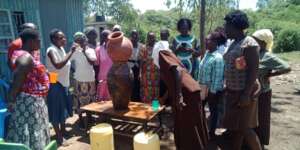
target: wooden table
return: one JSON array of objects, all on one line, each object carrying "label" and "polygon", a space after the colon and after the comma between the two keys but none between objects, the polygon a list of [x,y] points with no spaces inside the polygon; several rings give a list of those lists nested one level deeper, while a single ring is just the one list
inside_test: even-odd
[{"label": "wooden table", "polygon": [[[132,136],[136,133],[142,130],[144,130],[148,131],[153,128],[158,131],[161,127],[161,120],[160,113],[163,111],[165,107],[161,106],[157,111],[153,111],[151,105],[137,102],[130,102],[129,105],[129,109],[127,110],[117,110],[113,109],[113,106],[112,101],[104,101],[106,102],[102,102],[92,103],[87,105],[80,108],[82,112],[86,112],[87,116],[85,120],[86,128],[87,130],[89,125],[88,122],[89,118],[90,119],[91,114],[96,114],[100,116],[105,118],[105,122],[107,122],[111,123],[113,127],[115,132],[121,134],[121,135]],[[149,126],[148,123],[153,120],[157,115],[159,119],[159,126]],[[131,132],[131,131],[136,131],[132,133]]]}]

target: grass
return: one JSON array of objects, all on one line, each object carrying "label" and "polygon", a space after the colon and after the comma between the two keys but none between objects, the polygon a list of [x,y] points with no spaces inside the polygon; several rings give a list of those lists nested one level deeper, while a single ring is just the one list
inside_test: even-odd
[{"label": "grass", "polygon": [[293,52],[277,53],[275,54],[278,56],[282,59],[291,63],[300,63],[300,51],[293,51]]}]

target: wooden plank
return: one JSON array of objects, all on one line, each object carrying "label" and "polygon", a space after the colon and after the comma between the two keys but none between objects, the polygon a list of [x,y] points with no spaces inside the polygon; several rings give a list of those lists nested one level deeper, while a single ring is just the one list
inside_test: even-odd
[{"label": "wooden plank", "polygon": [[[119,123],[114,122],[110,122],[110,123],[113,127],[114,131],[115,134],[132,138],[135,135],[143,130],[143,129],[142,125],[135,124],[123,122],[117,122]],[[146,132],[151,132],[161,134],[162,128],[159,126],[148,126],[146,130]]]},{"label": "wooden plank", "polygon": [[130,102],[129,105],[129,109],[127,110],[115,110],[111,101],[108,101],[104,102],[92,103],[85,106],[81,107],[81,110],[86,111],[98,113],[101,115],[102,114],[112,117],[114,117],[122,119],[126,119],[134,121],[143,122],[147,122],[151,120],[160,112],[164,109],[164,106],[160,107],[158,111],[153,111],[151,105],[142,103],[134,102]]}]

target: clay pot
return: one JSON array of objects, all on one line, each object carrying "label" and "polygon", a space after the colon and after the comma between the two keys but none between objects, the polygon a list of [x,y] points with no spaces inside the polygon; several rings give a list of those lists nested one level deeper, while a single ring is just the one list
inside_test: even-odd
[{"label": "clay pot", "polygon": [[131,56],[133,48],[131,41],[127,38],[126,38],[122,32],[114,32],[108,36],[108,54],[111,59],[112,59],[113,63],[113,64],[108,74],[108,87],[113,104],[114,109],[119,110],[121,110],[128,109],[128,105],[130,101],[132,88],[132,83],[133,77],[131,72],[127,63],[128,60]]},{"label": "clay pot", "polygon": [[130,40],[124,36],[123,32],[121,32],[117,31],[119,32],[114,32],[109,35],[108,38],[108,54],[112,60],[113,62],[126,61],[126,63],[131,56],[133,48],[132,44]]},{"label": "clay pot", "polygon": [[110,93],[111,99],[112,97],[113,106],[115,110],[121,110],[128,109],[128,105],[130,101],[132,89],[133,76],[131,72],[130,71],[128,64],[125,62],[121,62],[117,63],[114,63],[111,68],[108,74],[108,88]]}]

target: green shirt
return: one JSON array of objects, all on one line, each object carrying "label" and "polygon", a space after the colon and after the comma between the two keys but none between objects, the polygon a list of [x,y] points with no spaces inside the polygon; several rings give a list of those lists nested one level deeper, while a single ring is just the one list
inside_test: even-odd
[{"label": "green shirt", "polygon": [[273,54],[265,51],[261,51],[260,54],[259,71],[258,75],[261,86],[261,91],[263,92],[267,92],[271,90],[270,83],[270,81],[267,75],[273,71],[277,71],[284,70],[289,68],[289,64],[276,56]]}]

